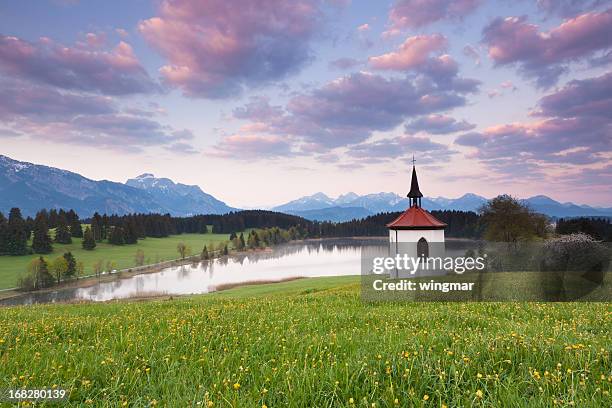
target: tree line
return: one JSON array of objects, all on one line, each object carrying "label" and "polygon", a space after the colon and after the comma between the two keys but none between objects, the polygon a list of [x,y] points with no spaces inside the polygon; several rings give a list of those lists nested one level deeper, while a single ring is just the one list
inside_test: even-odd
[{"label": "tree line", "polygon": [[594,239],[608,242],[612,241],[612,224],[609,218],[585,217],[581,217],[577,218],[562,218],[558,220],[555,227],[555,231],[559,234],[565,235],[575,233],[584,233],[594,238]]},{"label": "tree line", "polygon": [[[137,243],[139,239],[150,237],[160,238],[186,233],[200,233],[235,234],[248,229],[277,228],[284,230],[292,237],[308,238],[359,236],[385,236],[388,232],[386,225],[401,214],[401,212],[387,212],[345,222],[318,222],[287,214],[262,210],[249,210],[232,212],[221,215],[210,214],[185,217],[174,217],[169,214],[145,214],[111,215],[95,213],[92,217],[83,219],[73,210],[40,210],[34,218],[22,216],[19,208],[12,208],[7,218],[0,211],[0,255],[22,255],[32,253],[45,254],[52,253],[52,243],[70,244],[73,238],[82,238],[83,249],[93,250],[99,242],[107,242],[113,245],[128,245]],[[517,239],[526,234],[544,236],[549,223],[548,217],[533,213],[509,196],[500,196],[488,202],[479,212],[448,210],[430,212],[447,225],[445,233],[448,237],[477,239],[481,238],[511,240]],[[561,234],[583,232],[601,240],[609,241],[612,237],[612,227],[609,219],[583,218],[559,219],[554,232]],[[49,232],[54,229],[53,238]],[[32,239],[30,247],[27,242]]]},{"label": "tree line", "polygon": [[[92,217],[83,219],[73,210],[40,210],[34,218],[22,216],[19,208],[12,208],[7,218],[0,211],[0,255],[22,255],[32,253],[45,254],[52,253],[52,243],[71,244],[73,238],[82,238],[83,249],[94,250],[98,242],[106,242],[113,245],[128,245],[137,243],[139,239],[150,237],[161,238],[186,233],[194,233],[205,234],[209,232],[221,234],[237,233],[249,229],[276,228],[287,231],[293,237],[307,238],[357,236],[383,236],[387,234],[386,224],[398,216],[400,212],[382,213],[364,218],[339,223],[310,221],[300,217],[271,211],[259,210],[249,210],[233,212],[222,215],[209,214],[186,217],[174,217],[169,214],[145,214],[111,215],[95,213]],[[449,225],[446,230],[447,236],[454,237],[479,238],[482,231],[479,215],[473,212],[453,211],[432,211],[433,215]],[[54,230],[53,238],[49,230]]]}]

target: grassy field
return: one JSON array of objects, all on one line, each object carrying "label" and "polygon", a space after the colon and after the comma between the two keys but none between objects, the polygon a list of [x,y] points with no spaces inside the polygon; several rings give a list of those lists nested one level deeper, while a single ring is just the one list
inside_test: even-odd
[{"label": "grassy field", "polygon": [[167,300],[75,305],[50,305],[0,309],[0,388],[61,386],[69,390],[71,405],[113,406],[275,407],[518,406],[559,406],[602,407],[611,405],[612,371],[612,306],[608,303],[408,303],[364,304],[359,297],[359,277],[301,279],[284,283],[238,288],[215,294]]},{"label": "grassy field", "polygon": [[[227,240],[230,236],[227,234],[185,234],[172,236],[165,238],[147,238],[139,240],[137,244],[131,245],[115,246],[104,242],[98,244],[92,252],[82,249],[80,238],[72,238],[72,245],[54,244],[54,253],[43,255],[50,260],[67,252],[71,251],[78,261],[83,261],[85,268],[85,274],[93,274],[93,264],[99,260],[103,260],[105,266],[107,261],[113,261],[118,269],[128,268],[135,265],[135,254],[138,249],[143,249],[145,257],[145,264],[179,258],[176,247],[179,242],[183,242],[192,249],[193,253],[199,253],[205,244],[216,243]],[[25,272],[30,261],[41,255],[29,255],[25,256],[0,256],[0,289],[15,287],[18,277]]]}]

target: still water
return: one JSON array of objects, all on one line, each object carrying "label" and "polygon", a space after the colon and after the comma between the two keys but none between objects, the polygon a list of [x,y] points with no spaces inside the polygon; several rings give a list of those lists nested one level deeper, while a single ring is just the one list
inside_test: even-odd
[{"label": "still water", "polygon": [[[142,274],[82,288],[61,289],[42,293],[30,293],[0,301],[0,305],[17,305],[85,300],[90,301],[104,301],[142,296],[200,294],[212,292],[225,286],[253,282],[275,282],[294,278],[357,275],[361,274],[361,252],[363,248],[371,249],[386,246],[386,239],[357,239],[345,238],[294,242],[277,246],[270,250],[259,251],[176,267],[167,268],[155,273]],[[447,248],[452,247],[462,250],[463,245],[459,242],[447,241]]]}]

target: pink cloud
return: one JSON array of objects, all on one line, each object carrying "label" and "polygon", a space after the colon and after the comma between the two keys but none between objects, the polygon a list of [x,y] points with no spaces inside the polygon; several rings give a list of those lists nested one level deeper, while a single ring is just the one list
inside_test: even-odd
[{"label": "pink cloud", "polygon": [[149,76],[136,57],[130,45],[122,41],[114,49],[107,51],[97,49],[104,44],[103,36],[89,34],[86,38],[88,44],[72,47],[65,46],[45,37],[34,43],[10,36],[0,36],[0,72],[11,77],[56,86],[63,89],[96,92],[112,95],[117,95],[152,92],[158,90],[158,86]]},{"label": "pink cloud", "polygon": [[[432,113],[445,111],[466,104],[465,94],[472,91],[461,84],[456,90],[451,83],[442,85],[426,80],[415,80],[411,78],[387,78],[374,74],[360,72],[338,78],[314,90],[293,96],[285,106],[272,106],[267,98],[253,98],[244,106],[234,110],[234,118],[249,121],[241,127],[241,132],[251,136],[256,135],[277,137],[291,148],[280,149],[275,143],[273,151],[279,155],[283,152],[288,155],[323,152],[364,142],[376,131],[389,131],[402,124],[406,119]],[[464,127],[464,122],[446,124],[448,129],[454,126]],[[234,144],[235,150],[239,149],[240,145]],[[277,143],[279,139],[272,139]]]},{"label": "pink cloud", "polygon": [[450,156],[456,152],[452,150],[445,144],[434,142],[428,137],[405,135],[389,138],[354,145],[348,148],[347,155],[366,162],[374,162],[386,160],[393,158],[405,157],[415,153],[419,153],[419,158],[428,162],[437,162],[441,160],[448,160]]},{"label": "pink cloud", "polygon": [[537,0],[537,4],[539,8],[549,14],[558,15],[562,17],[570,17],[583,12],[592,10],[596,8],[607,4],[608,0]]},{"label": "pink cloud", "polygon": [[554,116],[567,118],[576,117],[606,117],[612,121],[612,71],[599,77],[571,81],[564,87],[558,91],[542,98],[539,103],[539,108],[533,114],[537,116]]},{"label": "pink cloud", "polygon": [[497,65],[517,64],[524,73],[528,76],[536,78],[539,85],[545,87],[553,85],[557,82],[558,78],[567,68],[567,64],[592,55],[596,51],[609,49],[612,45],[612,9],[599,13],[587,13],[568,20],[547,32],[540,32],[537,25],[527,23],[525,17],[510,17],[503,19],[499,18],[495,20],[483,30],[483,41],[488,47],[489,55]]},{"label": "pink cloud", "polygon": [[298,0],[289,2],[277,0],[249,0],[241,2],[239,6],[234,3],[223,0],[163,0],[159,8],[159,16],[142,21],[139,25],[139,30],[146,40],[169,61],[159,70],[166,83],[181,88],[187,96],[212,98],[223,97],[240,92],[243,87],[283,78],[296,72],[311,59],[310,42],[321,26],[323,14],[320,0]]},{"label": "pink cloud", "polygon": [[458,121],[449,116],[438,114],[432,114],[417,119],[409,123],[407,123],[405,127],[406,131],[415,132],[419,132],[421,131],[433,134],[446,134],[461,131],[466,131],[475,128],[475,125],[464,120]]},{"label": "pink cloud", "polygon": [[242,159],[266,159],[291,156],[296,155],[292,150],[292,144],[278,136],[272,135],[237,134],[225,137],[218,142],[210,152],[214,156],[239,160]]},{"label": "pink cloud", "polygon": [[455,140],[456,144],[475,148],[474,157],[495,166],[497,160],[519,163],[527,163],[537,167],[552,163],[559,164],[595,164],[604,162],[612,156],[612,90],[612,74],[608,73],[599,77],[572,81],[563,88],[540,99],[538,107],[533,114],[543,119],[528,123],[515,123],[492,126],[481,132],[474,132],[462,135]]},{"label": "pink cloud", "polygon": [[378,56],[370,57],[369,62],[373,69],[390,70],[401,70],[412,69],[424,65],[429,59],[432,53],[443,50],[447,47],[447,42],[445,37],[439,34],[421,35],[407,38],[404,42],[396,51]]},{"label": "pink cloud", "polygon": [[395,29],[419,28],[444,19],[461,19],[474,11],[480,4],[482,0],[398,0],[392,7],[389,16],[392,28]]},{"label": "pink cloud", "polygon": [[134,152],[148,146],[164,146],[192,139],[193,135],[188,131],[178,131],[155,120],[152,112],[131,109],[121,110],[110,97],[86,95],[72,92],[60,91],[53,87],[19,83],[10,84],[4,83],[0,87],[0,120],[4,129],[9,129],[33,140],[40,141],[81,145],[108,149]]}]

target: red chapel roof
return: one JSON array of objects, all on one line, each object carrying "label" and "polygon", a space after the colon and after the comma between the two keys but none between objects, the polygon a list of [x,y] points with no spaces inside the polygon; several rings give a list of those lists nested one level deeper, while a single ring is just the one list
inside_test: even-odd
[{"label": "red chapel roof", "polygon": [[409,208],[397,218],[386,226],[390,229],[444,229],[448,225],[440,221],[427,211],[416,205]]}]

